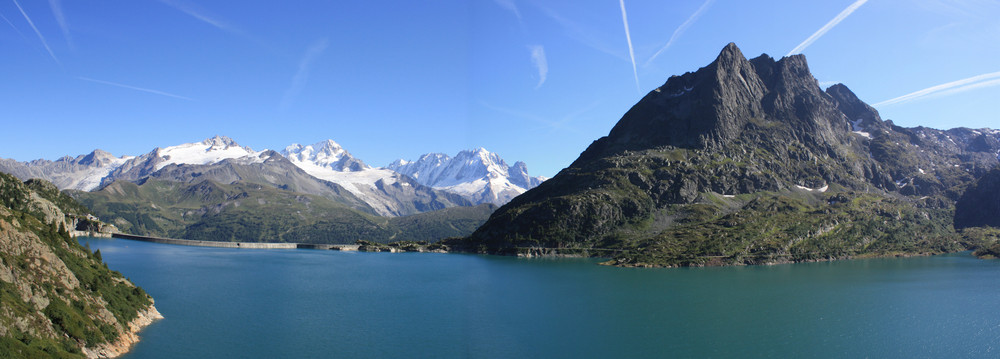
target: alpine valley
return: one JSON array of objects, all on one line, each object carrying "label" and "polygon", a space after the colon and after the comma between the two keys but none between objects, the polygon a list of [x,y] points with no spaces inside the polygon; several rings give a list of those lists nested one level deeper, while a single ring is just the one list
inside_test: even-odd
[{"label": "alpine valley", "polygon": [[23,180],[38,178],[49,180],[88,207],[100,218],[127,233],[203,240],[320,243],[353,243],[360,239],[378,242],[407,240],[432,241],[447,237],[467,235],[480,225],[497,206],[540,183],[544,178],[529,176],[522,161],[510,167],[498,156],[483,149],[460,152],[454,159],[443,154],[423,155],[417,166],[400,166],[409,162],[398,160],[386,168],[372,168],[331,140],[305,146],[294,143],[280,152],[269,150],[256,151],[225,137],[217,136],[201,142],[158,148],[144,155],[116,157],[100,150],[74,158],[66,157],[54,161],[38,160],[28,162],[0,159],[0,171],[10,173]]},{"label": "alpine valley", "polygon": [[[801,54],[777,59],[764,55],[748,60],[732,42],[706,67],[671,78],[632,107],[606,136],[595,141],[566,169],[496,210],[485,224],[468,237],[446,241],[453,249],[476,252],[527,255],[587,255],[613,258],[607,263],[622,266],[685,266],[762,264],[873,256],[933,254],[985,247],[987,242],[982,235],[960,235],[954,228],[955,205],[967,187],[998,164],[1000,130],[959,128],[944,130],[900,127],[882,118],[841,83],[821,90]],[[976,187],[990,194],[992,214],[996,219],[995,175]],[[978,223],[967,214],[964,221]]]}]

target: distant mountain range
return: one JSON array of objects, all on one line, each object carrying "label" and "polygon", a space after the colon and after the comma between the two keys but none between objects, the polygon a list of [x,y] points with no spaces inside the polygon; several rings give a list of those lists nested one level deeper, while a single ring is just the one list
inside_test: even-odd
[{"label": "distant mountain range", "polygon": [[497,155],[480,148],[473,151],[462,151],[453,159],[443,154],[427,154],[415,162],[397,160],[385,168],[372,168],[331,140],[304,146],[295,143],[278,152],[270,150],[255,151],[227,137],[217,136],[197,143],[189,143],[155,149],[143,155],[116,157],[102,150],[75,157],[64,157],[54,161],[38,160],[23,162],[0,158],[0,170],[24,179],[41,178],[52,182],[61,189],[92,191],[122,180],[138,183],[150,178],[191,183],[208,178],[220,183],[231,183],[249,179],[298,192],[327,196],[363,211],[385,216],[400,216],[457,206],[470,206],[483,203],[502,204],[519,194],[538,185],[544,178],[530,176],[523,161],[510,167]]},{"label": "distant mountain range", "polygon": [[[461,152],[452,160],[435,164],[425,163],[398,171],[388,168],[372,168],[331,140],[305,146],[294,143],[280,152],[272,150],[254,150],[226,137],[217,136],[203,141],[159,148],[143,155],[117,157],[100,150],[74,158],[66,157],[54,161],[38,160],[28,162],[0,159],[0,172],[10,173],[21,179],[40,178],[51,181],[88,207],[98,217],[127,233],[203,240],[320,243],[353,243],[358,240],[384,242],[405,240],[434,242],[443,238],[467,235],[484,222],[496,207],[540,183],[544,179],[529,176],[523,162],[510,167],[498,156],[483,149]],[[435,182],[426,182],[426,173],[433,173]],[[441,153],[421,157],[450,158]]]}]

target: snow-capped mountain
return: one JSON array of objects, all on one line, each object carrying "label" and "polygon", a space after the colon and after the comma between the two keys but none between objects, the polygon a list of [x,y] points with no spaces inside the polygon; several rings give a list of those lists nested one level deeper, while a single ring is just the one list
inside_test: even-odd
[{"label": "snow-capped mountain", "polygon": [[386,168],[414,178],[419,183],[436,188],[460,194],[476,203],[490,203],[502,205],[518,195],[536,186],[546,179],[542,177],[532,177],[528,174],[526,164],[520,161],[510,166],[498,155],[483,148],[461,151],[453,158],[441,153],[425,154],[416,161],[397,160],[390,164]]},{"label": "snow-capped mountain", "polygon": [[354,172],[367,170],[372,168],[362,161],[355,158],[338,144],[331,139],[311,145],[305,146],[298,144],[293,144],[285,148],[281,153],[294,163],[300,163],[306,166],[315,166],[339,172]]},{"label": "snow-capped mountain", "polygon": [[132,158],[131,156],[116,157],[105,151],[98,149],[86,155],[81,155],[74,158],[67,156],[54,161],[40,159],[28,162],[20,162],[8,159],[0,159],[0,171],[10,173],[22,179],[43,178],[53,183],[60,189],[73,189],[87,191],[93,190],[101,184],[101,180],[114,170]]},{"label": "snow-capped mountain", "polygon": [[100,181],[102,187],[116,180],[122,180],[135,181],[148,176],[171,164],[178,165],[207,165],[217,163],[227,159],[244,159],[251,162],[261,162],[265,160],[260,156],[263,151],[253,151],[250,147],[241,146],[230,138],[223,136],[216,136],[197,143],[189,143],[155,149],[149,153],[129,159],[113,170]]},{"label": "snow-capped mountain", "polygon": [[197,143],[191,143],[168,147],[164,148],[158,152],[161,161],[157,162],[156,169],[160,169],[171,164],[211,164],[219,162],[226,159],[236,159],[245,158],[254,161],[264,161],[260,157],[261,151],[254,151],[250,148],[245,146],[241,146],[230,138],[223,136],[216,136]]},{"label": "snow-capped mountain", "polygon": [[395,216],[443,208],[454,205],[472,205],[460,196],[434,190],[394,171],[382,168],[372,168],[353,156],[334,141],[328,140],[311,145],[292,144],[280,153],[294,164],[312,176],[338,184],[366,202],[380,215]]}]

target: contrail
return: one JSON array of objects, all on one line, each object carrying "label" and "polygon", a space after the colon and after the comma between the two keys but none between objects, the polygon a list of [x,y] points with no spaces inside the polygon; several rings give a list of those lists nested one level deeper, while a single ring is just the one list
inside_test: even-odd
[{"label": "contrail", "polygon": [[556,120],[550,120],[549,118],[512,109],[492,105],[483,101],[479,101],[479,104],[486,108],[496,112],[537,122],[545,127],[549,128],[550,132],[557,130],[567,130],[575,132],[579,132],[575,126],[568,126],[570,122],[577,120],[582,115],[591,111],[599,105],[603,101],[597,100],[586,106],[564,116]]},{"label": "contrail", "polygon": [[620,53],[607,43],[598,38],[577,23],[574,22],[541,5],[536,5],[544,14],[556,22],[566,32],[567,36],[584,45],[593,49],[623,60],[629,61],[624,57]]},{"label": "contrail", "polygon": [[629,53],[633,69],[636,85],[637,93],[641,93],[638,76],[637,74],[637,70],[633,47],[630,35],[629,26],[625,7],[624,0],[619,0],[622,14],[623,21],[626,37],[628,43]]},{"label": "contrail", "polygon": [[706,0],[689,18],[676,29],[666,44],[644,63],[644,66],[648,66],[663,52],[669,48],[680,35],[684,33],[688,27],[696,21],[702,14],[715,0]]},{"label": "contrail", "polygon": [[84,77],[77,77],[77,79],[96,83],[119,87],[128,89],[150,93],[159,95],[181,99],[190,101],[194,101],[193,99],[186,97],[165,92],[151,89],[144,88],[122,84],[113,82],[100,80]]},{"label": "contrail", "polygon": [[908,94],[874,104],[875,107],[895,104],[907,102],[924,97],[935,95],[953,94],[979,88],[994,86],[1000,84],[1000,71],[996,72],[983,74],[934,86]]},{"label": "contrail", "polygon": [[50,7],[57,22],[61,29],[66,40],[68,45],[72,48],[73,46],[68,24],[65,17],[61,4],[59,0],[49,0]]},{"label": "contrail", "polygon": [[857,0],[846,8],[834,18],[789,52],[786,56],[790,56],[799,53],[818,39],[854,12],[861,6],[869,0]]},{"label": "contrail", "polygon": [[537,89],[541,87],[546,80],[548,71],[548,66],[544,49],[545,48],[541,45],[528,46],[531,53],[531,58],[532,62],[535,66],[538,72],[539,79],[538,83],[535,88]]},{"label": "contrail", "polygon": [[61,65],[61,63],[49,46],[43,35],[42,35],[33,22],[16,0],[12,0],[23,16],[29,24],[41,41],[43,45],[51,57],[55,60],[57,64]]},{"label": "contrail", "polygon": [[201,21],[211,25],[219,29],[243,36],[246,36],[241,30],[229,24],[206,15],[198,11],[189,5],[172,0],[158,0],[163,4],[167,5],[187,14]]},{"label": "contrail", "polygon": [[506,9],[514,14],[518,19],[522,19],[522,16],[513,0],[494,0],[498,5]]},{"label": "contrail", "polygon": [[27,40],[27,39],[21,31],[7,18],[1,13],[0,14],[0,18],[1,18],[13,29],[23,38],[21,39]]},{"label": "contrail", "polygon": [[310,69],[312,64],[325,50],[329,44],[327,39],[321,39],[311,45],[299,63],[298,69],[292,80],[290,87],[286,90],[279,106],[283,108],[287,107],[292,101],[303,89],[308,79]]}]

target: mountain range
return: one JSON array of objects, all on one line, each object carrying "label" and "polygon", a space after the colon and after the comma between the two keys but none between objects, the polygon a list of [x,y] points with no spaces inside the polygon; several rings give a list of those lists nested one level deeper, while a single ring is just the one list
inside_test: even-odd
[{"label": "mountain range", "polygon": [[[427,154],[414,164],[400,159],[385,168],[374,168],[353,156],[331,139],[311,145],[292,144],[280,152],[269,150],[256,151],[222,135],[197,142],[155,149],[143,155],[116,157],[102,150],[75,157],[64,157],[55,161],[41,160],[22,162],[0,158],[0,170],[24,179],[41,178],[52,182],[61,189],[88,191],[100,189],[120,180],[138,183],[149,178],[186,182],[196,182],[207,177],[224,184],[251,178],[283,189],[326,196],[360,210],[384,216],[401,216],[457,206],[470,206],[483,203],[502,204],[541,182],[545,178],[529,176],[523,161],[510,167],[497,155],[480,148],[473,151],[462,151],[453,159],[443,154]],[[424,159],[441,159],[433,163]]]},{"label": "mountain range", "polygon": [[[6,159],[0,160],[0,172],[8,172],[22,179],[39,178],[51,180],[102,219],[127,233],[202,240],[319,243],[353,243],[358,240],[379,242],[402,241],[436,241],[442,238],[467,235],[477,228],[499,204],[537,184],[543,179],[529,176],[523,162],[509,168],[499,156],[482,149],[461,152],[456,157],[464,160],[440,163],[448,171],[437,171],[439,183],[424,183],[406,174],[386,168],[372,168],[331,140],[307,146],[292,144],[280,152],[269,150],[254,150],[226,137],[217,136],[200,142],[157,148],[143,155],[116,157],[100,150],[76,158],[65,157],[55,161],[40,160],[22,162]],[[434,171],[428,164],[423,170]]]},{"label": "mountain range", "polygon": [[943,131],[924,127],[904,128],[883,120],[874,108],[864,103],[842,83],[821,90],[802,54],[776,60],[765,54],[748,60],[735,44],[728,44],[709,66],[669,79],[630,108],[605,137],[595,140],[568,168],[499,208],[482,227],[466,238],[446,241],[451,247],[478,252],[526,255],[565,254],[611,257],[609,264],[628,266],[670,266],[774,263],[902,254],[934,254],[976,247],[954,229],[955,204],[969,185],[999,163],[1000,130],[958,128]]}]

